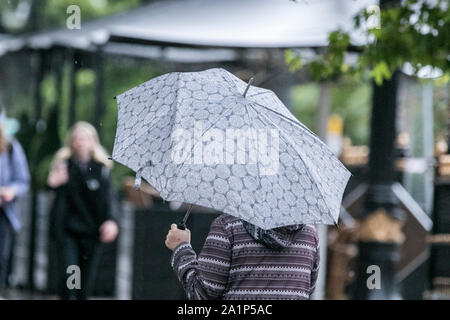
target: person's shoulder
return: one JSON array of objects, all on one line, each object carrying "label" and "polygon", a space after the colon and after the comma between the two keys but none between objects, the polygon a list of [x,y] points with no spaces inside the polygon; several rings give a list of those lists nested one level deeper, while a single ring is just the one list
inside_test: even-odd
[{"label": "person's shoulder", "polygon": [[95,159],[93,159],[92,158],[91,163],[97,167],[103,178],[107,178],[110,174],[110,168],[104,163]]},{"label": "person's shoulder", "polygon": [[317,234],[317,227],[315,225],[311,224],[305,224],[302,229],[303,231],[308,232],[312,234]]},{"label": "person's shoulder", "polygon": [[216,217],[211,225],[210,233],[217,236],[226,237],[231,244],[232,242],[238,226],[242,226],[242,221],[238,218],[235,217],[228,214],[223,213]]},{"label": "person's shoulder", "polygon": [[15,150],[13,151],[19,150],[23,150],[22,146],[18,140],[17,139],[13,139],[8,142],[8,148],[10,151]]},{"label": "person's shoulder", "polygon": [[242,221],[241,219],[225,213],[221,213],[218,217],[214,219],[212,226],[225,230],[228,234],[230,236],[236,232],[239,228],[243,228]]},{"label": "person's shoulder", "polygon": [[318,239],[319,241],[318,235],[317,228],[315,225],[309,224],[304,224],[297,234],[296,239],[297,241],[301,242],[305,242],[310,244],[316,247],[318,246]]},{"label": "person's shoulder", "polygon": [[302,230],[303,233],[313,239],[316,247],[319,245],[319,237],[318,233],[317,228],[315,225],[309,224],[305,224]]},{"label": "person's shoulder", "polygon": [[217,224],[222,225],[227,228],[234,226],[236,224],[242,223],[240,222],[242,221],[238,218],[228,214],[224,213],[223,213],[213,220]]},{"label": "person's shoulder", "polygon": [[17,139],[13,139],[9,141],[7,146],[7,150],[10,156],[16,159],[17,159],[17,157],[21,158],[25,158],[25,152],[21,144],[20,143]]}]

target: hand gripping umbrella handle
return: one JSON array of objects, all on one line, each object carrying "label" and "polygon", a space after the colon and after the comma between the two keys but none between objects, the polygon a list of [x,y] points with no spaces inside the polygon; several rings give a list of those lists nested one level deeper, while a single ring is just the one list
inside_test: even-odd
[{"label": "hand gripping umbrella handle", "polygon": [[177,228],[181,230],[185,230],[186,228],[186,224],[192,209],[193,205],[191,203],[190,205],[182,221],[183,222],[181,222],[177,224]]}]

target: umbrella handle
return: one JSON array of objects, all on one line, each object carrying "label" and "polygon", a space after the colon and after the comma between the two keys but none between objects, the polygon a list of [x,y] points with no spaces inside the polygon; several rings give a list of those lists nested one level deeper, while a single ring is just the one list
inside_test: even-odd
[{"label": "umbrella handle", "polygon": [[177,224],[177,228],[181,230],[185,230],[186,228],[186,223],[191,212],[193,206],[191,203],[190,205],[182,221],[183,222],[181,222]]}]

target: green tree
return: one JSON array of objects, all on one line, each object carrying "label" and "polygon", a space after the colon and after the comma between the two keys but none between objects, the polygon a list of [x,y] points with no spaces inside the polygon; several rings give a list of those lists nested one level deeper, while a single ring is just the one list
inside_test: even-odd
[{"label": "green tree", "polygon": [[[450,47],[450,6],[448,2],[443,0],[430,1],[418,0],[403,0],[396,5],[388,6],[380,11],[364,9],[354,17],[354,30],[362,30],[365,35],[366,43],[355,47],[351,42],[350,34],[341,30],[336,30],[330,33],[328,39],[328,46],[309,63],[304,63],[301,56],[289,49],[286,53],[286,61],[293,71],[306,67],[315,81],[333,79],[345,74],[350,74],[357,77],[364,75],[368,69],[369,75],[377,84],[381,84],[384,79],[389,79],[394,71],[407,63],[411,65],[413,72],[416,76],[422,68],[428,66],[439,69],[442,73],[440,81],[447,82],[450,78],[450,61],[449,57]],[[346,54],[351,51],[358,52],[358,62],[353,65],[348,65],[345,60]],[[379,24],[372,24],[373,18],[379,12]]]},{"label": "green tree", "polygon": [[97,18],[111,15],[132,9],[148,1],[140,0],[129,0],[125,1],[107,0],[11,0],[5,1],[0,1],[0,32],[7,32],[16,34],[33,32],[65,26],[67,17],[66,9],[71,5],[76,5],[80,7],[81,13],[81,21],[84,22]]}]

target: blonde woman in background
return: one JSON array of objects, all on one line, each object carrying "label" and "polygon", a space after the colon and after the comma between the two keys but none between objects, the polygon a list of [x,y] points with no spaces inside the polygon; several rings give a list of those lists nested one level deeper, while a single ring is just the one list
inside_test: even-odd
[{"label": "blonde woman in background", "polygon": [[[56,239],[59,255],[60,271],[59,286],[59,296],[63,299],[87,299],[92,293],[96,273],[101,256],[102,244],[114,241],[118,233],[118,227],[112,212],[112,198],[110,176],[111,163],[104,149],[100,144],[98,135],[95,128],[87,122],[78,122],[71,129],[65,146],[57,152],[47,181],[49,187],[55,190],[56,194],[51,215],[51,234]],[[79,266],[81,273],[81,288],[69,289],[66,283],[71,273],[67,274],[67,268],[72,265]]]}]

